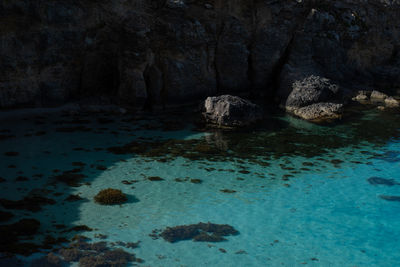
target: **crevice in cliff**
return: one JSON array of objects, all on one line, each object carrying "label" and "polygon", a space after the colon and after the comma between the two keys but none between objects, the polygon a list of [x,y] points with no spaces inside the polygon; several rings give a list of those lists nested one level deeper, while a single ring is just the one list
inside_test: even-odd
[{"label": "crevice in cliff", "polygon": [[255,33],[253,33],[253,34],[248,45],[247,44],[247,49],[249,53],[248,55],[247,62],[248,66],[247,67],[247,78],[249,85],[248,91],[251,98],[256,98],[258,93],[255,88],[256,70],[254,66],[253,56],[254,56],[253,52],[255,43]]},{"label": "crevice in cliff", "polygon": [[163,110],[165,110],[167,101],[168,94],[167,93],[167,64],[162,64],[162,60],[161,56],[157,53],[155,60],[156,64],[161,68],[159,68],[161,72],[161,80],[162,84],[160,90],[160,100],[162,107]]},{"label": "crevice in cliff", "polygon": [[307,18],[312,10],[314,5],[315,5],[315,1],[311,1],[307,3],[303,3],[303,11],[298,21],[292,31],[291,37],[278,61],[273,68],[271,75],[271,81],[270,85],[272,90],[270,90],[271,94],[266,97],[268,97],[275,102],[279,102],[278,95],[278,91],[281,86],[282,73],[285,66],[289,61],[294,45],[294,41],[297,35],[300,31],[300,29],[304,29],[304,26],[306,22]]},{"label": "crevice in cliff", "polygon": [[83,59],[82,67],[80,71],[79,84],[78,86],[80,99],[99,99],[102,101],[107,99],[111,102],[116,100],[117,98],[120,85],[120,71],[118,63],[118,57],[116,53],[105,52],[101,51],[94,51],[86,54]]},{"label": "crevice in cliff", "polygon": [[288,63],[291,53],[293,46],[295,36],[295,32],[289,41],[277,63],[275,65],[271,73],[271,86],[272,90],[270,90],[271,94],[266,96],[271,100],[275,100],[278,91],[280,87],[280,82],[281,76],[284,66]]},{"label": "crevice in cliff", "polygon": [[153,107],[153,98],[152,93],[150,89],[150,80],[149,82],[150,77],[149,73],[150,71],[150,67],[151,66],[147,65],[143,73],[143,77],[145,85],[146,94],[147,96],[144,103],[143,108],[146,111],[152,111]]},{"label": "crevice in cliff", "polygon": [[253,55],[254,57],[253,52],[254,46],[256,42],[257,26],[257,8],[254,2],[253,0],[251,3],[252,16],[251,17],[251,34],[249,43],[247,44],[247,48],[248,52],[249,52],[247,61],[248,65],[247,74],[247,78],[249,82],[250,92],[251,95],[255,93],[255,75],[256,71],[254,68]]},{"label": "crevice in cliff", "polygon": [[165,104],[168,99],[166,99],[168,93],[166,90],[167,68],[166,64],[162,64],[162,60],[157,52],[157,55],[152,54],[151,59],[149,59],[145,68],[142,74],[144,83],[144,89],[146,93],[146,97],[143,103],[143,109],[146,111],[153,111],[154,108],[160,105],[164,108]]},{"label": "crevice in cliff", "polygon": [[214,55],[214,64],[215,72],[216,86],[216,90],[217,94],[221,93],[222,88],[221,87],[220,80],[220,76],[218,64],[218,52],[220,39],[224,28],[225,27],[223,22],[221,22],[219,29],[217,29],[216,39]]},{"label": "crevice in cliff", "polygon": [[253,44],[252,42],[249,46],[248,44],[248,48],[247,48],[249,52],[248,59],[247,78],[250,84],[250,91],[253,92],[254,90],[254,82],[255,72],[253,64],[253,61],[252,56],[253,58],[252,50]]}]

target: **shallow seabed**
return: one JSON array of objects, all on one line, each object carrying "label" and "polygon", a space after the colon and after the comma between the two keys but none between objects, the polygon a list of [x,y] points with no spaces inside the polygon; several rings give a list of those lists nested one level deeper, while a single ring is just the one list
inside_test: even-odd
[{"label": "shallow seabed", "polygon": [[[275,115],[263,125],[248,132],[235,132],[201,131],[177,114],[162,116],[139,116],[104,114],[83,114],[78,117],[66,114],[39,115],[2,118],[0,124],[0,141],[1,211],[14,213],[14,218],[3,221],[3,225],[10,224],[24,218],[35,218],[41,221],[39,232],[33,237],[21,237],[20,241],[41,244],[45,236],[70,238],[78,233],[97,241],[106,241],[118,248],[123,243],[140,241],[138,248],[123,248],[144,260],[141,266],[301,266],[305,264],[319,266],[397,266],[400,261],[400,196],[400,161],[400,114],[370,111],[358,111],[339,125],[317,126],[280,114]],[[241,234],[225,237],[227,241],[215,243],[187,240],[171,243],[156,235],[149,235],[155,230],[201,222],[232,225]],[[101,189],[110,188],[121,189],[128,197],[128,202],[122,205],[102,206],[92,200]],[[5,207],[4,200],[20,200],[27,196],[38,195],[55,200],[55,203],[38,204],[36,210],[28,207]],[[27,264],[50,250],[42,248],[27,257],[17,256]],[[69,181],[59,175],[67,172],[83,175],[77,180]],[[64,230],[80,225],[85,225],[94,230],[80,232]],[[78,195],[82,198],[75,201],[64,200],[71,195]],[[54,251],[67,243],[53,245]]]}]

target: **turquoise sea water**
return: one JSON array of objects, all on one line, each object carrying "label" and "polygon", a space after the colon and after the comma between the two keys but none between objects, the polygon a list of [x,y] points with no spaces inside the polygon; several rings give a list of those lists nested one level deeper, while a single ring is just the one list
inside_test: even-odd
[{"label": "turquoise sea water", "polygon": [[[123,248],[144,260],[141,266],[304,266],[398,266],[400,259],[400,201],[396,196],[400,194],[400,160],[400,114],[371,111],[359,112],[336,126],[317,126],[280,114],[272,116],[264,125],[246,132],[222,132],[211,130],[200,130],[179,114],[164,116],[136,116],[104,114],[88,114],[77,117],[64,114],[3,117],[0,126],[0,153],[1,199],[19,200],[28,195],[39,195],[55,200],[54,204],[41,206],[41,211],[18,210],[1,207],[1,211],[12,212],[15,216],[2,224],[10,224],[22,218],[35,218],[40,220],[40,231],[29,242],[41,243],[46,235],[70,238],[77,233],[56,229],[59,224],[68,228],[78,225],[86,225],[94,230],[80,233],[99,242],[99,234],[107,236],[106,242],[141,242],[136,249]],[[154,229],[207,222],[232,225],[240,234],[226,237],[227,241],[215,243],[186,240],[172,243],[149,236]],[[119,189],[128,195],[128,202],[122,205],[104,206],[95,203],[92,198],[101,190],[109,187]],[[76,162],[86,165],[76,172],[87,176],[76,186],[70,186],[54,178],[65,171],[76,169]],[[42,253],[35,253],[27,257],[17,256],[27,264],[47,251],[41,248]],[[64,200],[71,194],[78,194],[83,200],[70,202]],[[147,178],[152,176],[162,177],[162,181],[152,181]],[[371,177],[386,179],[376,183]],[[192,183],[192,179],[200,179],[202,183]],[[126,152],[127,143],[134,149]],[[116,154],[115,148],[126,148]],[[128,185],[124,180],[134,181]]]}]

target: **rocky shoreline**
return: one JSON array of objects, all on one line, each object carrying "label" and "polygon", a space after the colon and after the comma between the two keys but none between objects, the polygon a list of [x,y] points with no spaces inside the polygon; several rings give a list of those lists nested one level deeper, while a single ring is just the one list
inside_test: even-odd
[{"label": "rocky shoreline", "polygon": [[[116,104],[138,109],[145,108],[149,109],[171,105],[193,103],[203,100],[207,97],[227,94],[250,97],[264,102],[284,105],[296,86],[312,77],[319,77],[349,91],[347,95],[356,95],[358,91],[380,91],[388,95],[398,95],[400,80],[400,5],[399,1],[377,0],[359,1],[351,0],[329,1],[307,0],[264,1],[176,0],[125,1],[121,0],[108,1],[48,0],[40,1],[19,0],[15,1],[0,1],[0,57],[0,108],[39,107],[52,107],[78,101],[85,105],[99,104],[104,105]],[[299,117],[314,118],[320,113],[328,117],[340,110],[339,105],[318,104],[294,110],[291,105],[287,109]],[[341,104],[327,98],[323,103]],[[393,100],[389,98],[386,102],[390,105]]]}]

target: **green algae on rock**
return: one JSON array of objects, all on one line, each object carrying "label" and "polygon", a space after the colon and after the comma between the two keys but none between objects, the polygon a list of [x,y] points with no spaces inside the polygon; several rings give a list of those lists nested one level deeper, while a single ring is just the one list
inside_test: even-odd
[{"label": "green algae on rock", "polygon": [[95,202],[100,204],[103,205],[108,205],[121,204],[127,201],[127,197],[121,190],[109,188],[108,189],[104,189],[99,192],[94,198]]}]

